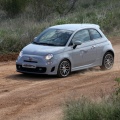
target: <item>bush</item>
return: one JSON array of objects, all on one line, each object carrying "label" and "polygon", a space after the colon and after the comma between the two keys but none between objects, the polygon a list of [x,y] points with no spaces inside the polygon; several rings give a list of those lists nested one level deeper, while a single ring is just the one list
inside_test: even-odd
[{"label": "bush", "polygon": [[[27,40],[27,42],[20,40],[16,40],[18,39],[14,36],[8,36],[10,37],[6,36],[3,41],[1,41],[0,47],[0,51],[1,55],[3,53],[18,52],[29,42]],[[18,36],[17,35],[17,37],[18,37]]]},{"label": "bush", "polygon": [[65,107],[64,116],[64,120],[120,120],[120,78],[116,78],[115,81],[117,82],[117,86],[115,92],[115,94],[113,94],[107,98],[106,99],[104,98],[101,102],[97,103],[98,102],[93,102],[83,97],[79,100],[73,100],[66,102]]},{"label": "bush", "polygon": [[120,120],[120,97],[113,97],[110,99],[102,101],[104,102],[98,103],[92,102],[84,98],[81,99],[77,101],[77,100],[72,101],[66,104],[66,108],[64,114],[64,120]]},{"label": "bush", "polygon": [[35,18],[39,21],[45,19],[46,17],[51,15],[51,16],[55,14],[62,16],[67,14],[72,11],[73,11],[75,4],[77,0],[40,0],[42,1],[38,0],[33,0],[29,3],[31,4],[34,15]]},{"label": "bush", "polygon": [[12,17],[16,16],[17,15],[24,10],[27,2],[27,0],[1,0],[2,9],[6,11],[7,15],[7,16]]},{"label": "bush", "polygon": [[[0,54],[10,53],[14,52],[18,52],[25,46],[33,41],[34,37],[38,35],[43,30],[51,24],[46,22],[42,23],[26,21],[22,20],[24,19],[19,18],[17,19],[13,19],[9,21],[8,20],[1,23],[0,26],[1,26],[0,31]],[[4,23],[4,27],[3,25]]]}]

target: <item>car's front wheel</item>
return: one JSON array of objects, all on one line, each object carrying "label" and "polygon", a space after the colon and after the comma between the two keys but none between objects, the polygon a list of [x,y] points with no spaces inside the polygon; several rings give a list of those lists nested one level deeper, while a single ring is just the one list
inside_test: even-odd
[{"label": "car's front wheel", "polygon": [[107,52],[104,56],[102,64],[103,65],[99,67],[101,67],[101,69],[106,70],[108,70],[112,68],[114,63],[114,57],[112,53],[111,52]]},{"label": "car's front wheel", "polygon": [[59,78],[60,77],[66,77],[70,74],[71,70],[71,65],[69,61],[65,59],[66,60],[62,60],[59,65],[57,74]]}]

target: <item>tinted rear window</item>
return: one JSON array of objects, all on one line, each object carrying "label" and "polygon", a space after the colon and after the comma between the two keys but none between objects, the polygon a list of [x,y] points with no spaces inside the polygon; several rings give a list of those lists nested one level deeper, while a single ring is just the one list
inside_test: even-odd
[{"label": "tinted rear window", "polygon": [[102,37],[101,35],[97,30],[93,29],[88,30],[90,31],[91,37],[93,39],[103,38]]}]

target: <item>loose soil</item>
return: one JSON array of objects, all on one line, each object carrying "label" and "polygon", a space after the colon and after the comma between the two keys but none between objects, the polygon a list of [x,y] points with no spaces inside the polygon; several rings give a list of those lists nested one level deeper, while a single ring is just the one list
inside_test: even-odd
[{"label": "loose soil", "polygon": [[63,108],[65,101],[69,100],[70,99],[80,98],[81,96],[85,96],[91,99],[97,100],[113,92],[115,87],[115,81],[114,81],[116,77],[120,77],[120,44],[118,41],[116,45],[113,41],[113,46],[115,50],[115,63],[112,69],[110,70],[105,71],[101,71],[99,67],[97,67],[72,73],[69,77],[60,79],[55,76],[32,75],[26,75],[19,73],[16,72],[15,63],[15,61],[10,62],[0,62],[0,120],[61,120],[63,116]]}]

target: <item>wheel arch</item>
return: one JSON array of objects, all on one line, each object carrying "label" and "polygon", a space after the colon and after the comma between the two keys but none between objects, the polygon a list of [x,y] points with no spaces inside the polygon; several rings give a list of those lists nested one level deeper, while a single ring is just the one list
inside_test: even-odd
[{"label": "wheel arch", "polygon": [[113,51],[112,50],[108,50],[104,53],[103,57],[103,59],[106,53],[110,53],[114,56],[113,57],[115,56]]},{"label": "wheel arch", "polygon": [[59,64],[64,60],[70,61],[69,62],[71,67],[72,65],[71,60],[67,58],[63,58],[60,62]]},{"label": "wheel arch", "polygon": [[[58,77],[61,77],[59,78],[63,77],[67,77],[71,72],[71,61],[67,58],[62,58],[64,59],[60,60],[58,67],[57,73]],[[70,66],[69,73],[68,72],[67,76],[65,76],[61,75],[60,70],[59,72],[59,67],[63,60],[64,62],[65,60],[69,62]]]},{"label": "wheel arch", "polygon": [[[114,52],[111,50],[107,50],[104,54],[102,59],[102,63],[100,67],[101,69],[105,70],[106,68],[104,66],[104,60],[105,56],[107,53],[111,53],[113,56],[113,64],[114,62]],[[110,67],[110,69],[111,69],[111,68]]]}]

